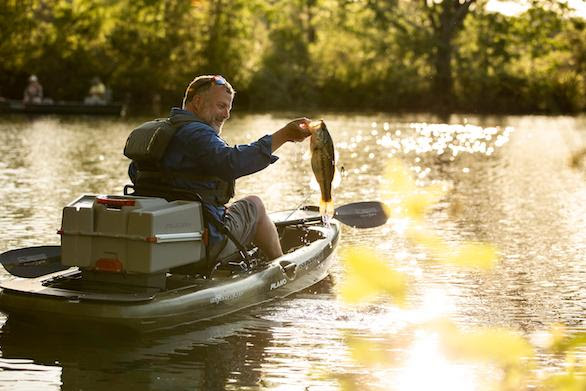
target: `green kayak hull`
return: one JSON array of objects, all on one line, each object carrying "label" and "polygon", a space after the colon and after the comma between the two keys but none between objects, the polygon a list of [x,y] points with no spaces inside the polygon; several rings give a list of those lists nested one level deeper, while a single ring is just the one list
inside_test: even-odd
[{"label": "green kayak hull", "polygon": [[[340,233],[339,223],[332,221],[326,224],[322,223],[305,224],[289,230],[304,236],[296,239],[300,244],[281,257],[251,270],[234,273],[220,273],[209,278],[184,275],[168,275],[165,289],[154,289],[106,291],[75,289],[64,289],[62,284],[56,284],[55,281],[81,279],[81,273],[77,268],[73,268],[32,279],[14,279],[1,283],[0,310],[8,315],[10,321],[25,321],[29,324],[54,325],[60,329],[69,328],[83,331],[84,324],[92,327],[113,326],[140,332],[151,332],[215,318],[272,300],[285,297],[315,284],[326,277],[335,258],[335,249]],[[274,220],[284,219],[289,213],[284,212],[272,216]],[[305,212],[304,217],[310,217],[311,212]]]}]

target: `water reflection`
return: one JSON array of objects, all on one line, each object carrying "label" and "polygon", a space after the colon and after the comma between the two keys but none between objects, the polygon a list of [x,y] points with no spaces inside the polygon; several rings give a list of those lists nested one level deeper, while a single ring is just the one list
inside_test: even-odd
[{"label": "water reflection", "polygon": [[[146,338],[118,338],[114,335],[83,336],[47,335],[43,331],[23,332],[6,326],[0,335],[2,377],[0,383],[26,390],[32,378],[45,388],[83,389],[101,389],[112,384],[144,389],[295,389],[338,390],[340,382],[352,375],[365,384],[390,389],[488,389],[501,376],[486,365],[454,363],[444,356],[433,333],[408,333],[409,326],[439,316],[447,316],[463,326],[504,326],[528,335],[547,329],[556,321],[569,325],[569,331],[585,331],[586,304],[584,251],[586,246],[586,170],[571,164],[573,155],[586,147],[586,117],[511,117],[475,118],[453,117],[444,122],[425,115],[392,117],[384,115],[324,116],[333,138],[345,173],[334,194],[335,205],[364,200],[381,200],[386,183],[383,174],[389,158],[401,158],[421,187],[438,182],[448,191],[428,214],[428,221],[446,242],[456,244],[471,240],[493,242],[499,249],[502,261],[491,273],[479,273],[431,262],[424,249],[414,246],[405,238],[405,221],[393,218],[383,227],[369,230],[343,229],[340,249],[366,244],[380,251],[391,266],[408,274],[413,282],[408,297],[409,311],[398,310],[392,303],[384,300],[364,307],[348,307],[336,301],[336,282],[343,278],[340,266],[334,265],[331,279],[313,290],[211,324],[196,326]],[[0,250],[57,242],[62,207],[83,193],[120,193],[126,179],[127,160],[121,154],[127,134],[141,119],[111,120],[3,117],[0,121],[0,239]],[[287,144],[277,152],[282,159],[261,173],[238,180],[237,195],[261,194],[269,210],[284,210],[304,202],[319,203],[319,193],[309,187],[313,175],[307,159],[307,144]],[[286,116],[240,115],[226,123],[224,137],[233,143],[249,142],[284,125]],[[380,351],[393,358],[386,367],[372,368],[356,363],[348,343],[354,338],[375,344]],[[538,358],[551,370],[562,367],[559,359],[545,353]],[[0,278],[10,278],[2,269]]]},{"label": "water reflection", "polygon": [[[20,328],[10,324],[5,326],[0,338],[3,356],[11,358],[0,363],[21,363],[20,367],[16,364],[11,365],[15,370],[57,372],[63,389],[101,390],[114,384],[116,389],[165,390],[174,389],[200,389],[204,390],[227,389],[230,384],[237,384],[241,386],[255,386],[260,380],[259,368],[263,360],[263,348],[271,339],[271,334],[266,330],[267,322],[257,322],[253,317],[241,317],[222,323],[209,323],[170,334],[161,333],[146,337],[119,335],[115,333],[66,335],[52,332],[49,336],[29,328]],[[29,364],[32,359],[36,365]]]}]

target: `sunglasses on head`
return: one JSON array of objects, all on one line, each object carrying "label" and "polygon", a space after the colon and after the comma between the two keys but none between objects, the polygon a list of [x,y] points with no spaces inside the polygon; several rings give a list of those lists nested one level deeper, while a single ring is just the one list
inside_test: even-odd
[{"label": "sunglasses on head", "polygon": [[227,83],[225,79],[221,76],[217,75],[215,75],[209,80],[212,82],[216,84],[217,85],[226,85]]},{"label": "sunglasses on head", "polygon": [[211,84],[220,85],[227,85],[227,82],[222,76],[216,75],[213,76],[205,80],[198,85],[194,85],[192,91],[192,95],[194,95],[199,91],[206,88]]},{"label": "sunglasses on head", "polygon": [[222,76],[218,75],[213,75],[215,76],[208,77],[203,80],[203,82],[200,78],[197,82],[190,85],[185,98],[185,102],[189,102],[197,94],[201,91],[206,90],[213,85],[226,86],[228,89],[228,83]]}]

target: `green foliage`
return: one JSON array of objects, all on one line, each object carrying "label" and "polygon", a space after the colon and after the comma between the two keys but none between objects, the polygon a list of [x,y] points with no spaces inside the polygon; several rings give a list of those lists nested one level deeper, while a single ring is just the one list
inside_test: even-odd
[{"label": "green foliage", "polygon": [[460,104],[470,111],[474,111],[481,107],[486,106],[490,111],[503,112],[516,108],[521,111],[528,108],[522,106],[519,95],[524,82],[510,71],[510,65],[517,61],[519,54],[512,48],[513,43],[510,38],[513,34],[510,18],[501,14],[478,12],[477,17],[467,20],[466,31],[458,41],[460,48],[457,64],[457,73],[459,77],[456,84],[456,93],[460,100]]},{"label": "green foliage", "polygon": [[202,48],[184,47],[180,43],[190,44],[191,8],[188,3],[157,2],[148,0],[125,0],[112,5],[114,17],[112,28],[108,41],[103,49],[106,57],[111,60],[107,62],[106,75],[119,98],[125,97],[135,104],[148,104],[156,93],[161,95],[178,94],[178,100],[182,92],[176,89],[176,84],[185,84],[188,79],[186,65],[187,60],[198,65],[202,65],[201,57],[196,54]]},{"label": "green foliage", "polygon": [[310,104],[315,101],[315,80],[312,67],[319,64],[310,57],[309,46],[315,40],[314,24],[315,0],[297,0],[295,1],[275,1],[271,6],[267,7],[264,17],[268,32],[268,45],[259,65],[259,70],[253,74],[251,85],[253,102],[269,109],[292,108],[303,103]]},{"label": "green foliage", "polygon": [[98,76],[111,88],[116,100],[125,101],[137,110],[150,111],[152,99],[160,96],[164,105],[179,105],[185,85],[197,74],[210,73],[224,74],[238,90],[237,107],[253,109],[324,110],[330,109],[387,111],[445,109],[473,112],[581,112],[586,108],[586,32],[584,19],[569,18],[567,6],[552,0],[534,1],[526,13],[514,17],[485,12],[485,0],[447,0],[443,1],[369,0],[207,0],[177,1],[147,0],[57,0],[48,2],[39,0],[6,0],[0,4],[0,58],[0,95],[20,99],[28,74],[38,74],[47,95],[56,100],[82,100],[93,77]]},{"label": "green foliage", "polygon": [[531,8],[526,12],[515,17],[479,12],[475,18],[470,20],[466,27],[467,35],[460,41],[461,49],[458,64],[458,73],[462,75],[457,84],[461,105],[471,112],[476,110],[498,112],[550,112],[554,113],[583,111],[585,107],[584,80],[584,71],[581,57],[584,52],[583,37],[583,23],[563,17],[562,13],[539,6]]}]

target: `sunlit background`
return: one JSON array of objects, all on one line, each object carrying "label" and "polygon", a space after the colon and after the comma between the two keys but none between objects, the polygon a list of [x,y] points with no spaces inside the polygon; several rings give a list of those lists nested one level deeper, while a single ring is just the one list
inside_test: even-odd
[{"label": "sunlit background", "polygon": [[[496,0],[489,0],[486,7],[488,11],[499,12],[509,16],[513,15],[517,15],[527,10],[530,6],[530,1],[518,1]],[[583,17],[586,17],[586,2],[583,0],[566,0],[559,3],[565,3],[573,9],[573,14]]]}]

